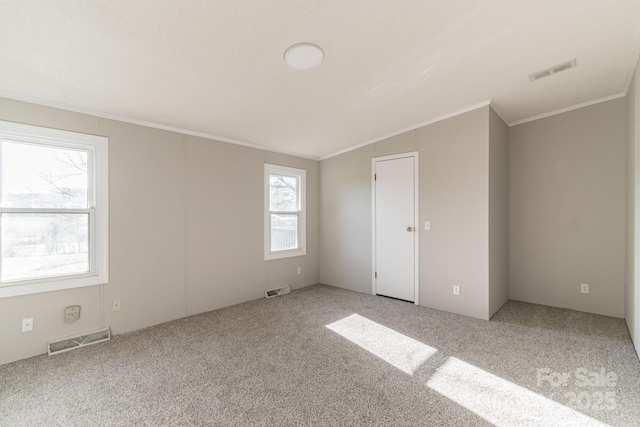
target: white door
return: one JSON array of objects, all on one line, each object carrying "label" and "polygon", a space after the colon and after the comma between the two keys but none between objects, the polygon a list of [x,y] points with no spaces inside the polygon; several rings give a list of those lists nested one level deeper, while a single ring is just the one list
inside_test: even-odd
[{"label": "white door", "polygon": [[415,156],[396,158],[384,158],[374,159],[374,193],[375,205],[374,242],[375,246],[374,255],[374,290],[375,294],[416,302],[416,257],[417,253],[416,204]]}]

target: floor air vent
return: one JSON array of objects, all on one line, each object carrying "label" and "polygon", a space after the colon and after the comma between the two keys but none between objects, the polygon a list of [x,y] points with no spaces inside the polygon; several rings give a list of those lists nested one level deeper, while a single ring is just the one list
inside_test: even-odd
[{"label": "floor air vent", "polygon": [[71,336],[49,341],[48,344],[48,354],[51,355],[60,353],[94,344],[110,340],[110,331],[109,327],[99,329],[83,333],[80,335]]},{"label": "floor air vent", "polygon": [[288,286],[284,286],[282,287],[265,291],[265,297],[267,298],[271,298],[280,295],[290,294],[290,287]]}]

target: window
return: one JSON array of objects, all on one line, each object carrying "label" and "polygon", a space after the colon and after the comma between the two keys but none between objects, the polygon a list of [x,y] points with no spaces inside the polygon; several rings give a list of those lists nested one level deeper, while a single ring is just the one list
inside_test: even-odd
[{"label": "window", "polygon": [[305,182],[306,170],[268,164],[265,164],[265,260],[301,256],[306,254],[305,230],[306,224]]},{"label": "window", "polygon": [[108,279],[108,138],[0,121],[0,297],[6,297],[106,283]]}]

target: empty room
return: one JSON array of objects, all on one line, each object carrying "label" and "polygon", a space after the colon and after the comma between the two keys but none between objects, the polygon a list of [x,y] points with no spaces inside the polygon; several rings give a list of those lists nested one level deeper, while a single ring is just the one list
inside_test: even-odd
[{"label": "empty room", "polygon": [[640,2],[636,0],[552,0],[248,1],[84,1],[0,0],[0,426],[551,426],[640,426]]}]

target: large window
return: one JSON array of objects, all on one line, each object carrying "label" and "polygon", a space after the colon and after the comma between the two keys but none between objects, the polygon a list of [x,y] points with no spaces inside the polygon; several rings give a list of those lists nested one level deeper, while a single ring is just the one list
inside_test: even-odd
[{"label": "large window", "polygon": [[0,297],[4,297],[106,283],[108,278],[108,139],[101,137],[0,121]]},{"label": "large window", "polygon": [[306,246],[305,186],[306,170],[268,164],[265,164],[265,260],[306,255]]}]

